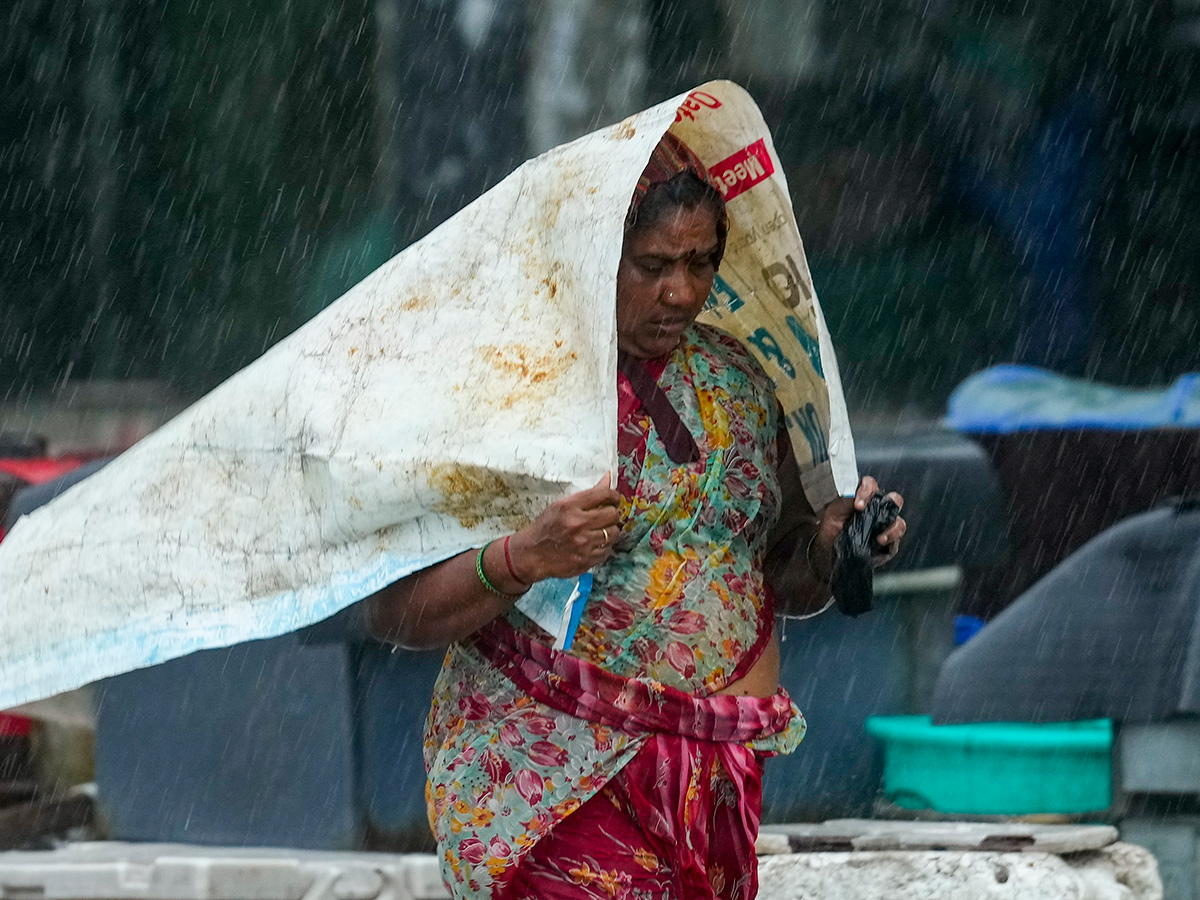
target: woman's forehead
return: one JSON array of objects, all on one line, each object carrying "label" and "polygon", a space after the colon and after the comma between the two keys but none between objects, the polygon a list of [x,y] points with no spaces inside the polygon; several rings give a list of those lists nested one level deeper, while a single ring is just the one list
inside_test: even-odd
[{"label": "woman's forehead", "polygon": [[681,258],[695,252],[714,250],[718,241],[715,218],[711,210],[703,206],[693,207],[678,207],[667,212],[645,228],[638,228],[629,233],[626,240],[627,251],[634,254],[660,256],[667,258]]}]

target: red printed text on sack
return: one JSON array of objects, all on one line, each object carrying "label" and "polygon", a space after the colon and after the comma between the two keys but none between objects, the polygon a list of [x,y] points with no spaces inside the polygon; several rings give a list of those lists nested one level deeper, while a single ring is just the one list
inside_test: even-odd
[{"label": "red printed text on sack", "polygon": [[718,99],[706,92],[697,90],[688,94],[684,101],[677,110],[675,122],[679,122],[685,117],[694,121],[696,113],[701,111],[705,108],[714,109],[720,108],[722,104]]},{"label": "red printed text on sack", "polygon": [[764,139],[760,139],[709,168],[709,173],[717,184],[725,200],[729,201],[774,174],[774,166],[769,153],[766,148]]}]

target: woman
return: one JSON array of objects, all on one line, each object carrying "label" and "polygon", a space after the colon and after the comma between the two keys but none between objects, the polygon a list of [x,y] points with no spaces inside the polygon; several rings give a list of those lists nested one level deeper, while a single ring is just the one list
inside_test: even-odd
[{"label": "woman", "polygon": [[[837,500],[818,517],[807,507],[768,376],[736,340],[694,321],[708,297],[728,231],[724,204],[695,154],[669,134],[657,147],[634,192],[617,279],[619,471],[593,487],[557,501],[526,528],[397,583],[372,599],[371,617],[378,634],[411,647],[452,643],[434,695],[426,742],[429,811],[448,885],[456,897],[752,898],[757,888],[753,842],[759,825],[761,756],[792,751],[804,734],[804,718],[778,686],[779,652],[773,629],[774,602],[764,572],[788,573],[792,583],[774,585],[797,608],[813,608],[827,600],[832,542],[849,516],[876,492],[875,481],[865,477],[854,500]],[[551,651],[547,635],[512,607],[522,592],[542,578],[576,576],[591,569],[596,579],[570,652]],[[901,519],[880,538],[881,558],[894,553],[905,527]]]}]

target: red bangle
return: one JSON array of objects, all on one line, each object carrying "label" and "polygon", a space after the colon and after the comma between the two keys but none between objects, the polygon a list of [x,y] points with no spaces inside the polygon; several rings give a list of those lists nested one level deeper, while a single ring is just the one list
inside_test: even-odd
[{"label": "red bangle", "polygon": [[511,538],[511,535],[504,537],[503,547],[506,564],[511,577],[520,585],[528,586],[530,582],[527,582],[518,576],[513,566],[511,558],[509,546]]}]

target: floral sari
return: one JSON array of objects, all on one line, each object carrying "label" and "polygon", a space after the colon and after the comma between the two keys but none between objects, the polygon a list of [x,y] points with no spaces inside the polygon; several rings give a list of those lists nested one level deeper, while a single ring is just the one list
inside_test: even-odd
[{"label": "floral sari", "polygon": [[[651,855],[672,854],[671,876],[689,896],[753,897],[753,872],[712,872],[705,837],[720,799],[738,815],[743,838],[735,855],[743,865],[759,821],[756,753],[790,753],[804,735],[804,719],[783,691],[769,699],[712,695],[745,674],[762,652],[772,632],[773,604],[762,577],[762,554],[778,511],[777,409],[770,381],[739,343],[715,329],[695,324],[663,366],[657,383],[699,444],[700,460],[679,466],[668,457],[645,410],[625,402],[618,437],[623,527],[612,558],[595,570],[592,592],[570,652],[551,651],[544,633],[515,610],[449,650],[433,698],[425,744],[430,822],[438,842],[444,878],[455,897],[505,896],[529,850],[608,784],[607,798],[644,819],[662,814],[663,821],[645,828],[659,839],[643,851]],[[616,776],[637,759],[637,766],[676,773],[678,789],[662,794],[656,775],[645,792]],[[603,877],[603,864],[571,868],[579,883]]]}]

